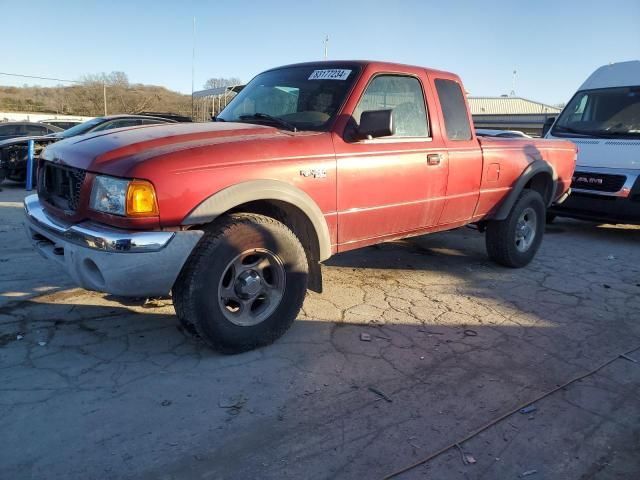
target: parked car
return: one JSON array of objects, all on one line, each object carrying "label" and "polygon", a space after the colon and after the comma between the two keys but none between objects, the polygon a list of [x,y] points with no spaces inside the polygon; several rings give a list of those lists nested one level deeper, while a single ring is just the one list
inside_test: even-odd
[{"label": "parked car", "polygon": [[503,266],[523,267],[532,260],[542,242],[546,208],[566,197],[575,165],[576,149],[572,142],[476,137],[461,82],[457,75],[413,66],[363,61],[296,64],[269,70],[254,78],[211,123],[149,126],[67,139],[47,146],[40,161],[38,193],[25,199],[26,229],[36,248],[67,271],[84,288],[125,296],[162,296],[171,292],[178,317],[188,331],[196,331],[211,347],[227,353],[240,352],[273,342],[288,329],[300,310],[307,288],[322,291],[320,262],[337,253],[390,240],[456,228],[472,223],[485,233],[488,256]]},{"label": "parked car", "polygon": [[8,122],[4,123],[0,123],[0,141],[19,137],[30,136],[37,136],[50,134],[62,131],[62,128],[55,126],[39,123],[31,122]]},{"label": "parked car", "polygon": [[173,119],[143,115],[110,115],[112,116],[97,117],[65,130],[43,124],[33,124],[48,129],[56,129],[47,135],[31,136],[23,136],[0,142],[0,182],[6,178],[16,181],[25,181],[27,169],[28,140],[34,140],[36,157],[48,145],[59,140],[93,132],[100,132],[112,129],[118,128],[166,123],[177,123]]},{"label": "parked car", "polygon": [[582,85],[557,118],[547,126],[546,139],[569,139],[579,147],[578,161],[572,184],[572,194],[562,205],[554,206],[550,211],[549,221],[558,216],[612,223],[640,224],[640,60],[606,65],[597,69]]},{"label": "parked car", "polygon": [[176,120],[160,117],[141,115],[133,115],[122,114],[116,115],[97,117],[58,133],[54,136],[59,139],[69,138],[75,136],[94,132],[98,132],[118,128],[146,125],[150,125],[162,123],[176,123]]},{"label": "parked car", "polygon": [[480,136],[484,136],[504,138],[532,138],[532,137],[520,131],[514,130],[506,130],[484,129],[476,129],[476,135]]},{"label": "parked car", "polygon": [[42,123],[55,126],[64,130],[68,129],[79,124],[83,123],[83,120],[61,119],[49,119],[47,120],[43,120],[39,123]]}]

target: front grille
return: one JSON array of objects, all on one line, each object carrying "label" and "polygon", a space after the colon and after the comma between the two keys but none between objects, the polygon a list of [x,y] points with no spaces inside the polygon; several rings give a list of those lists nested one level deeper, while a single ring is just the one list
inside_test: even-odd
[{"label": "front grille", "polygon": [[42,160],[38,175],[38,193],[40,198],[46,202],[56,207],[68,212],[75,212],[78,208],[81,189],[85,179],[86,171],[81,169],[53,164]]},{"label": "front grille", "polygon": [[618,192],[623,186],[626,180],[626,175],[606,174],[576,171],[574,174],[571,187],[577,189],[605,192]]}]

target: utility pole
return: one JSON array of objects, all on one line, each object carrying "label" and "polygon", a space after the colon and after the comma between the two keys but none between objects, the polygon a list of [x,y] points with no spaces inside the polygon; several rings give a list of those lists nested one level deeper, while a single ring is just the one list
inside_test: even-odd
[{"label": "utility pole", "polygon": [[510,95],[510,96],[515,97],[516,93],[516,83],[517,71],[515,70],[513,70],[512,75],[512,89]]},{"label": "utility pole", "polygon": [[328,58],[328,45],[329,39],[328,35],[326,35],[323,43],[324,45],[324,60],[327,60]]},{"label": "utility pole", "polygon": [[106,82],[103,82],[103,94],[104,112],[104,116],[107,116],[107,106],[106,87]]},{"label": "utility pole", "polygon": [[194,96],[193,98],[194,90],[194,84],[195,62],[195,46],[196,24],[196,18],[194,15],[193,20],[193,24],[192,47],[192,66],[191,99],[191,116],[193,120],[194,114]]}]

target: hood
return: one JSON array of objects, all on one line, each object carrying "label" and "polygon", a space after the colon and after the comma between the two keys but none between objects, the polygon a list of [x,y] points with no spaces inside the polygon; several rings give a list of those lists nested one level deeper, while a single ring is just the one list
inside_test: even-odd
[{"label": "hood", "polygon": [[561,138],[548,135],[547,138],[553,138],[557,139],[568,140],[575,144],[578,148],[577,167],[594,167],[607,168],[630,169],[640,169],[640,140],[630,139],[575,138]]},{"label": "hood", "polygon": [[[158,158],[165,158],[178,153],[183,154],[184,160],[183,167],[187,166],[190,157],[201,157],[195,152],[201,153],[203,149],[219,148],[221,146],[238,142],[256,141],[290,136],[289,134],[268,126],[240,123],[210,122],[212,123],[187,123],[165,124],[131,127],[87,134],[59,141],[47,147],[43,154],[43,159],[94,172],[124,177],[130,176],[137,166]],[[208,161],[215,162],[218,156],[210,156]]]}]

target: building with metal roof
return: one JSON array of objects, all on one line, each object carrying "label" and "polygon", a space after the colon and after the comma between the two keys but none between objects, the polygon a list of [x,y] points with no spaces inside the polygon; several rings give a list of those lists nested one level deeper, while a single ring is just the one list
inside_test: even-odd
[{"label": "building with metal roof", "polygon": [[561,108],[519,97],[499,96],[501,97],[468,97],[469,105],[476,128],[518,130],[531,135],[539,136],[547,118],[556,116],[560,113]]}]

